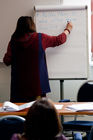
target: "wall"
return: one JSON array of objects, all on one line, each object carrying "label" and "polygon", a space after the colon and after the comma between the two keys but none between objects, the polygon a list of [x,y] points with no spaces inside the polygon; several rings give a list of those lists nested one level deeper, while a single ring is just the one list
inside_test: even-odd
[{"label": "wall", "polygon": [[[19,17],[23,15],[24,16],[26,15],[31,16],[29,15],[33,16],[34,14],[34,5],[44,5],[48,4],[50,5],[54,4],[55,5],[60,4],[61,1],[59,0],[50,0],[52,1],[48,0],[47,1],[45,0],[26,0],[28,1],[22,0],[7,0],[7,3],[6,0],[0,0],[0,18],[1,16],[0,25],[0,52],[2,52],[2,58],[3,56],[3,55],[6,51],[8,43],[10,39],[11,35],[14,31],[15,30],[16,22],[18,18]],[[10,73],[11,67],[7,67],[2,63],[0,63],[0,102],[2,102],[6,100],[9,100],[10,94]],[[58,91],[57,89],[56,93]]]},{"label": "wall", "polygon": [[[57,5],[58,4],[70,4],[75,3],[76,5],[76,1],[74,0],[50,0],[52,1],[48,0],[28,0],[29,1],[21,0],[7,0],[7,3],[5,0],[1,0],[0,3],[0,16],[2,20],[0,22],[0,46],[2,46],[6,48],[11,35],[13,32],[15,28],[16,22],[18,17],[22,15],[32,15],[34,14],[32,8],[33,10],[34,5],[38,4],[42,5],[41,4]],[[0,63],[0,102],[2,102],[6,100],[9,100],[10,92],[10,67],[6,67],[3,63]],[[76,100],[76,94],[78,90],[78,89],[83,81],[81,80],[67,80],[65,81],[64,82],[64,98],[69,98],[73,100]],[[60,83],[57,79],[57,81],[50,81],[51,90],[52,92],[47,96],[49,97],[55,101],[58,101],[60,98]],[[89,79],[93,79],[93,73],[92,75],[93,67],[90,67],[89,78]],[[86,3],[90,1],[88,0],[78,0],[78,2]],[[6,43],[3,43],[4,42]],[[5,50],[6,52],[6,49]]]},{"label": "wall", "polygon": [[[28,1],[22,0],[7,0],[7,3],[6,0],[1,0],[0,3],[0,18],[1,16],[0,25],[0,63],[2,60],[3,55],[6,50],[6,45],[7,47],[8,42],[10,39],[12,33],[13,33],[16,26],[17,19],[21,16],[23,15],[24,16],[26,15],[31,16],[29,15],[33,16],[34,12],[34,5],[40,4],[41,6],[41,4],[45,5],[48,4],[48,1],[47,2],[44,0],[45,1],[41,0],[26,0]],[[49,2],[50,6],[52,3],[55,4],[59,4],[59,0],[52,0]]]}]

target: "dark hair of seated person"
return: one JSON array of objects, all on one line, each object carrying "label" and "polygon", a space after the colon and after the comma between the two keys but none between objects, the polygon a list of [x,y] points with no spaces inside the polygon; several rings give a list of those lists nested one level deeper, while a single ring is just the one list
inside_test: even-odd
[{"label": "dark hair of seated person", "polygon": [[53,104],[52,105],[52,101],[46,98],[42,98],[42,99],[37,100],[32,106],[29,110],[27,115],[26,118],[25,125],[25,129],[24,134],[26,135],[24,135],[27,140],[55,140],[57,139],[57,135],[61,134],[62,130],[61,121],[60,123],[59,117],[55,108]]}]

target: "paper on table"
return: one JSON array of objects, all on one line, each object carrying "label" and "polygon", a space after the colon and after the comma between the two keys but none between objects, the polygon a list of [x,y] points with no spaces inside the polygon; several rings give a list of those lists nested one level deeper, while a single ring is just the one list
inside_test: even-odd
[{"label": "paper on table", "polygon": [[54,105],[56,109],[62,109],[63,105],[60,105],[56,104]]},{"label": "paper on table", "polygon": [[6,100],[1,108],[0,106],[0,112],[6,112],[10,111],[8,112],[17,111],[23,110],[30,107],[35,101],[34,101],[27,103],[26,103],[22,105],[17,105],[11,102],[7,101]]},{"label": "paper on table", "polygon": [[3,104],[2,109],[5,111],[18,111],[19,110],[19,106],[11,102],[7,101],[6,100]]},{"label": "paper on table", "polygon": [[31,105],[36,101],[31,101],[33,102],[26,103],[22,105],[19,106],[19,110],[21,110],[31,107],[29,106],[33,106]]},{"label": "paper on table", "polygon": [[[26,103],[22,105],[17,105],[9,101],[6,101],[4,102],[2,107],[0,107],[0,112],[10,112],[23,110],[30,107],[35,101],[34,101],[27,103]],[[62,109],[63,105],[60,105],[56,104],[54,105],[56,109]]]},{"label": "paper on table", "polygon": [[88,103],[90,102],[86,103],[78,104],[75,104],[67,106],[67,110],[68,109],[76,111],[92,111],[93,109],[93,102]]}]

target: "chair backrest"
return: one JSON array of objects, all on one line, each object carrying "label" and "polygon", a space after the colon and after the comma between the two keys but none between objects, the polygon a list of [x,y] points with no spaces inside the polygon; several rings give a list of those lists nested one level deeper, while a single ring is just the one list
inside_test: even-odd
[{"label": "chair backrest", "polygon": [[78,92],[77,97],[77,101],[80,102],[93,102],[93,80],[87,80],[86,82],[82,84]]},{"label": "chair backrest", "polygon": [[24,128],[24,124],[25,118],[21,117],[22,116],[12,115],[5,115],[7,116],[0,117],[0,139],[5,140],[10,140],[13,134],[16,133],[23,133]]},{"label": "chair backrest", "polygon": [[92,127],[89,134],[88,140],[93,140],[93,127]]}]

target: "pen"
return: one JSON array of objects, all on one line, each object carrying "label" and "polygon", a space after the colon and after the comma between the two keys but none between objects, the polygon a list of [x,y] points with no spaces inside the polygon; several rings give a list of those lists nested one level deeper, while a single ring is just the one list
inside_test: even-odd
[{"label": "pen", "polygon": [[68,21],[67,19],[67,23],[71,22],[70,18]]}]

